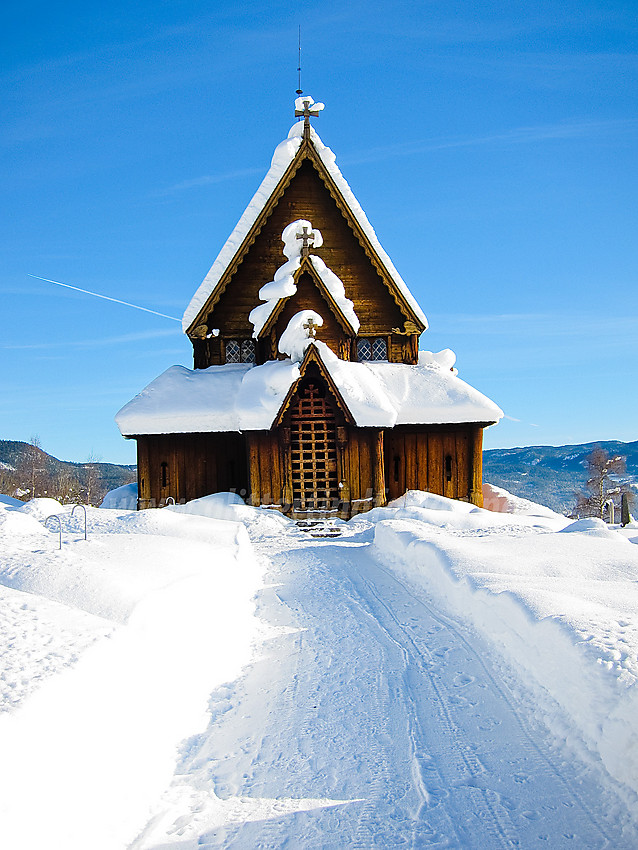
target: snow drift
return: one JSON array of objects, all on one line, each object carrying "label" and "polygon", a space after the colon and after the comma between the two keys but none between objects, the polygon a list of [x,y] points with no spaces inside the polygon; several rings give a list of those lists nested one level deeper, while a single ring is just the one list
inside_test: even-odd
[{"label": "snow drift", "polygon": [[[495,514],[428,494],[408,494],[405,506],[371,512],[375,525],[374,546],[377,558],[393,568],[419,592],[425,592],[441,606],[480,630],[536,694],[538,712],[558,736],[577,746],[580,739],[594,756],[601,759],[612,778],[638,793],[638,626],[638,598],[635,588],[638,571],[638,554],[625,538],[600,523],[574,523],[532,505],[528,514]],[[521,501],[511,498],[510,506],[522,511]]]}]

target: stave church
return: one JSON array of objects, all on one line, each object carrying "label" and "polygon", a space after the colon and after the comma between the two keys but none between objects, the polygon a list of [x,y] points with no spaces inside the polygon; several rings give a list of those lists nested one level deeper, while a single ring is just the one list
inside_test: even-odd
[{"label": "stave church", "polygon": [[298,518],[315,515],[349,517],[417,489],[482,505],[482,430],[502,418],[502,412],[492,401],[458,377],[453,353],[420,351],[419,338],[427,328],[427,318],[385,251],[338,167],[333,152],[323,144],[312,123],[324,106],[303,95],[295,103],[296,124],[275,151],[269,171],[184,313],[183,328],[193,346],[193,369],[172,365],[121,409],[115,419],[124,437],[137,440],[139,509],[189,501],[215,492],[234,491],[252,505],[267,507]]}]

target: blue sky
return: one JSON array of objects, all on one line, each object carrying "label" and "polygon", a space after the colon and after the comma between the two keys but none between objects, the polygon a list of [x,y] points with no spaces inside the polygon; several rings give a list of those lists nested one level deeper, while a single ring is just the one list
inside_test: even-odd
[{"label": "blue sky", "polygon": [[293,123],[298,24],[303,30],[302,88],[327,107],[314,124],[366,211],[382,243],[425,311],[431,326],[421,339],[422,349],[454,348],[460,375],[499,403],[509,418],[486,433],[485,447],[575,443],[600,439],[638,440],[638,214],[638,23],[633,2],[328,2],[173,2],[47,4],[10,2],[5,9],[0,81],[4,117],[0,129],[2,224],[0,231],[0,439],[28,439],[37,433],[45,449],[61,459],[84,460],[92,453],[112,462],[135,462],[135,444],[120,437],[112,417],[124,403],[173,362],[191,366],[191,346],[176,322],[36,280],[32,273],[178,317],[183,311],[270,165],[271,153]]}]

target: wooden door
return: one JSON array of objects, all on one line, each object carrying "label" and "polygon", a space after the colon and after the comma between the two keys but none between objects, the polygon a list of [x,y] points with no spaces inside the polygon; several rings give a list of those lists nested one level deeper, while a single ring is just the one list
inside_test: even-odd
[{"label": "wooden door", "polygon": [[320,382],[311,380],[302,386],[291,407],[290,413],[291,435],[291,453],[293,509],[296,514],[316,511],[323,512],[337,508],[339,499],[335,413]]}]

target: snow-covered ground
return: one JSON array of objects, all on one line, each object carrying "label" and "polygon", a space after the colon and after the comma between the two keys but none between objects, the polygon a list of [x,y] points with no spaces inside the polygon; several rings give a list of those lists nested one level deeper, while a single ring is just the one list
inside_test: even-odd
[{"label": "snow-covered ground", "polygon": [[[230,494],[142,514],[120,509],[88,509],[88,540],[84,540],[83,517],[41,499],[23,506],[0,502],[0,753],[0,846],[9,848],[182,850],[206,847],[270,848],[418,847],[487,848],[636,848],[638,843],[638,527],[612,531],[595,521],[571,522],[547,510],[488,487],[485,503],[498,513],[418,492],[341,525],[341,537],[313,537],[276,513],[246,507]],[[49,512],[62,513],[62,550],[56,521],[41,522]]]}]

